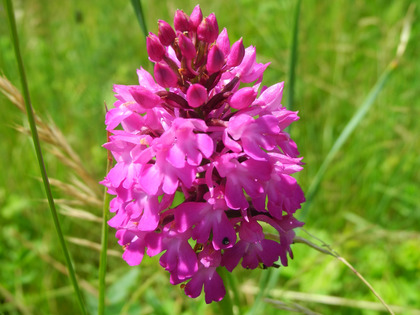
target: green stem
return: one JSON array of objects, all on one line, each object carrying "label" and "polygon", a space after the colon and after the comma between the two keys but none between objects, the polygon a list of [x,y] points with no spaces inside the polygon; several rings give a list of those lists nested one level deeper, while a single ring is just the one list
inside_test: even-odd
[{"label": "green stem", "polygon": [[[106,187],[104,192],[103,213],[102,231],[101,240],[102,245],[101,250],[99,270],[99,290],[98,311],[98,315],[103,315],[105,310],[105,290],[106,286],[105,281],[106,276],[107,256],[108,232],[109,208],[110,196],[107,192],[107,188]],[[108,151],[107,165],[106,170],[107,175],[112,167],[113,160],[111,153]],[[107,136],[109,140],[109,131]]]},{"label": "green stem", "polygon": [[300,12],[301,0],[298,0],[295,11],[292,38],[292,43],[289,64],[289,75],[287,84],[288,88],[288,96],[286,106],[288,110],[292,110],[294,99],[294,95],[295,77],[297,57],[298,37],[298,32],[299,18]]},{"label": "green stem", "polygon": [[68,249],[67,248],[61,228],[53,198],[52,193],[45,166],[34,116],[30,98],[29,90],[20,49],[13,7],[11,0],[4,0],[5,6],[7,12],[15,54],[18,65],[23,92],[23,96],[25,101],[25,106],[30,127],[37,158],[43,182],[51,213],[60,244],[64,254],[67,267],[71,282],[73,286],[82,314],[86,314],[86,311],[73,267]]},{"label": "green stem", "polygon": [[146,38],[148,34],[148,32],[144,16],[142,7],[141,0],[131,0],[132,5],[135,11],[136,17],[145,36]]}]

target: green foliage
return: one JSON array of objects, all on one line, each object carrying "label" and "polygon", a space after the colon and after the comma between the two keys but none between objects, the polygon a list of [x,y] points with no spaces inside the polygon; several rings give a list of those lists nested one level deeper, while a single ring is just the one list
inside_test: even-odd
[{"label": "green foliage", "polygon": [[[411,39],[401,62],[379,94],[368,113],[337,153],[326,172],[306,218],[306,229],[329,244],[351,263],[373,286],[388,304],[420,309],[420,229],[420,176],[419,141],[420,127],[417,121],[420,116],[420,63],[418,59],[420,28],[417,6],[414,16]],[[34,109],[43,117],[51,116],[98,181],[105,175],[106,151],[99,146],[107,140],[104,130],[104,101],[110,107],[113,102],[112,84],[136,84],[136,68],[152,69],[146,55],[144,38],[130,1],[53,1],[40,0],[28,2],[14,1],[22,51]],[[300,120],[290,129],[306,164],[298,179],[305,192],[335,141],[395,55],[405,15],[412,0],[349,1],[345,0],[327,1],[306,0],[301,2],[293,110],[299,110]],[[79,311],[66,275],[61,274],[59,265],[63,260],[44,198],[32,145],[28,137],[13,130],[16,124],[25,124],[25,118],[0,94],[3,121],[0,125],[3,168],[0,177],[0,314],[75,314]],[[372,294],[352,272],[337,260],[297,243],[293,248],[295,259],[268,280],[266,270],[235,270],[232,275],[240,288],[258,288],[260,283],[271,283],[264,296],[286,302],[289,307],[293,302],[323,314],[375,314],[379,312],[362,307],[335,306],[294,298],[292,294],[277,295],[278,290],[334,296],[352,300],[378,302]],[[226,26],[232,43],[243,36],[245,45],[256,45],[259,62],[272,62],[262,83],[270,85],[288,78],[295,0],[254,1],[250,0],[226,1],[216,0],[200,4],[205,15],[215,11],[221,29]],[[207,306],[202,298],[188,299],[179,287],[172,287],[168,282],[169,275],[159,268],[158,258],[145,258],[140,268],[128,267],[120,257],[108,256],[107,314],[218,314],[221,309],[216,305]],[[69,243],[77,275],[94,289],[82,288],[89,312],[96,313],[99,253],[90,248]],[[189,13],[196,4],[191,0],[142,2],[148,29],[157,33],[157,19],[171,21],[177,7]],[[19,88],[19,77],[6,23],[0,23],[0,70]],[[64,235],[100,242],[101,224],[62,216]],[[47,172],[51,177],[66,181],[71,174],[53,155],[46,154]],[[243,312],[251,310],[257,295],[244,289],[244,299]],[[264,306],[252,310],[254,314],[278,314],[278,309],[262,300]],[[111,231],[108,249],[121,251]],[[101,209],[91,208],[90,212],[100,217]],[[0,8],[0,20],[6,21],[4,9]],[[56,198],[63,198],[61,192],[55,191]],[[7,298],[4,290],[10,293],[14,300]],[[408,309],[400,313],[415,314]],[[289,97],[285,88],[284,101]]]}]

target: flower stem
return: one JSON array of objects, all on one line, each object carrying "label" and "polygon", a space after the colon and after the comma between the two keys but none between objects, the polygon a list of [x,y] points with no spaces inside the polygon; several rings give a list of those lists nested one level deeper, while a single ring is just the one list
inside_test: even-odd
[{"label": "flower stem", "polygon": [[4,0],[11,32],[11,37],[13,44],[16,58],[20,75],[28,121],[30,126],[31,133],[42,178],[51,213],[60,244],[65,258],[69,276],[75,292],[82,314],[86,314],[86,310],[83,301],[71,260],[70,255],[65,242],[58,217],[49,181],[44,162],[33,111],[31,103],[29,90],[20,49],[13,7],[11,0]]},{"label": "flower stem", "polygon": [[[107,192],[107,188],[106,187],[104,192],[103,213],[102,231],[101,240],[101,249],[99,271],[99,290],[98,311],[98,315],[103,315],[105,310],[105,286],[106,288],[105,279],[106,275],[107,255],[108,233],[108,224],[107,222],[109,218],[109,208],[110,196]],[[112,167],[113,161],[111,153],[108,151],[106,173],[107,175]],[[107,137],[109,142],[109,131]]]}]

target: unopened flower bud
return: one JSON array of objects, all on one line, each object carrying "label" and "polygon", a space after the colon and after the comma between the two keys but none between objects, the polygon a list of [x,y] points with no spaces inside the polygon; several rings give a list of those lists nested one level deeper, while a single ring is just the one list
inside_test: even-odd
[{"label": "unopened flower bud", "polygon": [[181,10],[177,10],[174,17],[174,26],[176,31],[184,32],[185,31],[189,31],[190,29],[190,23],[188,15],[186,14]]},{"label": "unopened flower bud", "polygon": [[257,92],[251,87],[244,87],[239,90],[235,93],[234,93],[229,101],[229,103],[233,108],[238,109],[243,109],[248,107],[252,104],[255,99],[257,95]]},{"label": "unopened flower bud", "polygon": [[192,84],[188,89],[186,94],[188,103],[190,107],[196,108],[204,104],[207,100],[207,92],[206,88],[199,84]]},{"label": "unopened flower bud", "polygon": [[178,78],[176,74],[167,64],[159,62],[161,63],[155,63],[154,71],[155,79],[158,84],[165,88],[171,87],[175,87],[177,86]]},{"label": "unopened flower bud", "polygon": [[228,56],[230,52],[230,43],[228,35],[226,28],[224,28],[217,38],[216,43],[222,51],[226,57],[227,56]]},{"label": "unopened flower bud", "polygon": [[190,16],[190,25],[194,31],[195,30],[196,30],[198,26],[199,26],[203,18],[203,15],[201,9],[199,5],[197,5],[193,10]]},{"label": "unopened flower bud", "polygon": [[207,65],[206,67],[209,74],[215,73],[216,72],[220,70],[223,66],[225,62],[225,57],[222,51],[217,44],[213,45],[208,54],[207,61]]},{"label": "unopened flower bud", "polygon": [[155,34],[151,33],[150,32],[146,39],[146,46],[148,54],[151,60],[157,62],[161,61],[165,55],[166,51],[164,47],[159,40],[159,39]]},{"label": "unopened flower bud", "polygon": [[161,102],[161,98],[157,95],[152,92],[148,89],[141,86],[134,86],[129,89],[130,93],[134,99],[138,104],[144,108],[152,108],[156,106]]},{"label": "unopened flower bud", "polygon": [[196,50],[193,43],[192,43],[191,39],[184,35],[185,34],[180,33],[178,36],[178,42],[182,55],[188,60],[192,60],[196,55]]},{"label": "unopened flower bud", "polygon": [[230,53],[227,59],[227,66],[230,67],[235,67],[241,64],[245,54],[245,49],[243,43],[242,38],[236,42],[232,45]]},{"label": "unopened flower bud", "polygon": [[164,46],[168,46],[171,45],[176,37],[175,31],[172,28],[166,21],[160,20],[158,22],[158,37],[160,41]]},{"label": "unopened flower bud", "polygon": [[212,13],[201,22],[197,29],[197,31],[198,39],[205,42],[210,43],[212,43],[217,39],[219,30],[218,31],[218,26],[216,18],[214,14],[215,13]]}]

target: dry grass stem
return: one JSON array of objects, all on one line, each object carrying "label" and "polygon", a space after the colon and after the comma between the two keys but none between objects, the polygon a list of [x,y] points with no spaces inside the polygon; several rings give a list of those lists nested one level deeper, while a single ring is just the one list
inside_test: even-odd
[{"label": "dry grass stem", "polygon": [[[67,267],[50,256],[44,253],[41,253],[33,244],[22,237],[17,232],[13,234],[21,243],[24,247],[33,252],[37,254],[42,260],[50,265],[55,269],[61,273],[67,276],[68,272]],[[78,282],[82,288],[96,297],[99,295],[97,289],[88,282],[86,280],[78,278]]]},{"label": "dry grass stem", "polygon": [[[359,300],[350,299],[333,296],[300,292],[296,291],[289,291],[277,289],[274,289],[269,292],[270,297],[274,299],[280,299],[295,300],[305,302],[315,303],[345,307],[376,311],[384,311],[382,303]],[[416,309],[408,308],[395,305],[391,305],[394,310],[399,313],[406,314],[420,315],[420,310]],[[254,295],[259,293],[260,289],[259,287],[248,284],[241,286],[242,291],[247,294]]]},{"label": "dry grass stem", "polygon": [[282,301],[272,299],[268,298],[263,299],[267,303],[271,304],[277,308],[285,311],[299,313],[307,315],[322,315],[319,313],[313,312],[313,311],[303,306],[296,303],[290,302],[287,303]]},{"label": "dry grass stem", "polygon": [[97,197],[98,196],[88,194],[88,193],[83,191],[78,187],[72,184],[65,183],[57,179],[51,178],[50,179],[50,183],[64,192],[68,195],[73,197],[76,199],[81,201],[84,205],[88,206],[101,207],[102,203]]},{"label": "dry grass stem", "polygon": [[24,315],[31,315],[32,313],[31,309],[30,309],[20,301],[10,292],[0,284],[0,294],[4,299],[1,304],[3,307],[7,304],[10,304],[18,310]]},{"label": "dry grass stem", "polygon": [[[74,244],[92,249],[93,249],[99,252],[101,251],[101,244],[93,242],[83,239],[72,237],[66,237],[66,239],[70,242]],[[119,257],[119,259],[122,255],[123,254],[115,250],[112,250],[108,249],[106,253],[110,256]]]},{"label": "dry grass stem", "polygon": [[369,289],[378,299],[390,314],[394,314],[393,310],[392,310],[366,279],[350,264],[347,260],[342,257],[327,244],[318,238],[312,235],[304,229],[300,229],[313,238],[320,242],[323,247],[317,245],[304,238],[296,236],[294,240],[295,243],[302,243],[323,253],[334,257],[339,260],[346,265],[349,269],[353,271],[356,275]]},{"label": "dry grass stem", "polygon": [[[55,156],[65,165],[73,169],[80,179],[87,184],[92,192],[100,199],[102,196],[102,192],[97,181],[83,166],[82,160],[80,158],[75,152],[60,130],[50,118],[48,123],[47,123],[35,113],[35,120],[37,127],[40,140],[51,145],[49,149],[51,153]],[[26,114],[23,97],[17,88],[4,76],[0,75],[0,91],[21,111]],[[23,126],[17,126],[16,129],[21,132],[26,134],[30,134],[29,129]]]},{"label": "dry grass stem", "polygon": [[98,223],[102,223],[102,218],[99,217],[94,215],[89,212],[80,209],[76,209],[67,205],[63,204],[61,205],[60,206],[60,213],[66,216],[77,218],[86,221],[90,221]]}]

